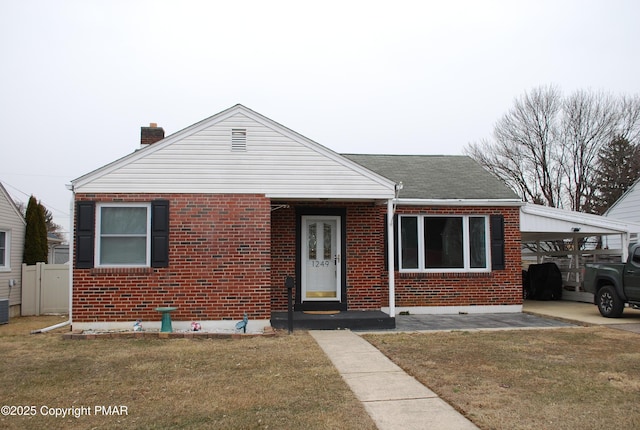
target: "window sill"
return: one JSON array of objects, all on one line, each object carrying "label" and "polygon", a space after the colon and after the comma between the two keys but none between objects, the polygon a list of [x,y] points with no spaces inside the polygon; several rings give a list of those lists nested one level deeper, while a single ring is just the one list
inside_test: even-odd
[{"label": "window sill", "polygon": [[124,274],[130,274],[137,275],[150,274],[153,272],[153,268],[149,267],[100,267],[96,268],[91,268],[91,275],[101,275]]},{"label": "window sill", "polygon": [[493,274],[490,272],[399,272],[399,279],[440,279],[463,278],[490,278]]}]

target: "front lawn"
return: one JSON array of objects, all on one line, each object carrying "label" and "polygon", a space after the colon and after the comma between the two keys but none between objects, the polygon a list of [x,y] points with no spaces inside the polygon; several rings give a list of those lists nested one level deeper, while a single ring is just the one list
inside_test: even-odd
[{"label": "front lawn", "polygon": [[369,335],[363,336],[404,369],[464,414],[482,429],[582,429],[640,429],[640,335],[602,327],[587,328],[470,332],[449,332],[422,334],[397,334]]},{"label": "front lawn", "polygon": [[[168,428],[206,429],[374,429],[375,425],[315,341],[305,332],[269,337],[249,337],[241,339],[139,339],[61,340],[61,333],[69,328],[30,336],[29,331],[60,322],[60,317],[18,318],[0,327],[0,405],[12,406],[15,415],[0,415],[0,429]],[[55,417],[50,415],[57,412],[78,416]]]}]

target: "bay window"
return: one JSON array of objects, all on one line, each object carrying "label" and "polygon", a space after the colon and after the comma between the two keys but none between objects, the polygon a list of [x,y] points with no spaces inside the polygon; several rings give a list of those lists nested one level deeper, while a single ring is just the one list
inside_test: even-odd
[{"label": "bay window", "polygon": [[399,262],[401,271],[433,271],[437,272],[484,271],[490,270],[489,241],[489,227],[488,216],[472,216],[464,215],[456,216],[400,215],[399,220]]}]

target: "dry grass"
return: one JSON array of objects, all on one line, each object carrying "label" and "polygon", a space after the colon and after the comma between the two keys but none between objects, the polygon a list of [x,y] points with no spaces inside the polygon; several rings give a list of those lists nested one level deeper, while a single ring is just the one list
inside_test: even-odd
[{"label": "dry grass", "polygon": [[587,328],[526,331],[476,332],[455,332],[423,334],[366,335],[367,339],[403,368],[463,413],[482,429],[640,429],[640,335],[599,327]]},{"label": "dry grass", "polygon": [[[89,341],[64,341],[59,333],[29,335],[30,330],[42,328],[61,321],[59,317],[15,318],[8,325],[0,326],[0,349],[2,353],[0,364],[0,405],[37,406],[38,414],[32,417],[0,416],[0,429],[45,428],[85,429],[90,428],[139,428],[308,429],[374,429],[375,425],[319,347],[308,334],[301,332],[290,336],[254,337],[237,340],[212,339],[204,340],[176,339],[109,339]],[[93,414],[79,417],[56,418],[41,416],[41,406],[64,408],[88,406]],[[128,415],[118,416],[94,415],[94,406],[122,405],[127,407]]]}]

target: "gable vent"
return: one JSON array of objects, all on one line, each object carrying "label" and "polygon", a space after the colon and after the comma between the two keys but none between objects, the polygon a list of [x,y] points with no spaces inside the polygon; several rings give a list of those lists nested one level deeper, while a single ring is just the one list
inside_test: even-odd
[{"label": "gable vent", "polygon": [[236,151],[246,151],[247,147],[246,138],[246,129],[232,129],[231,136],[231,150],[235,152]]}]

